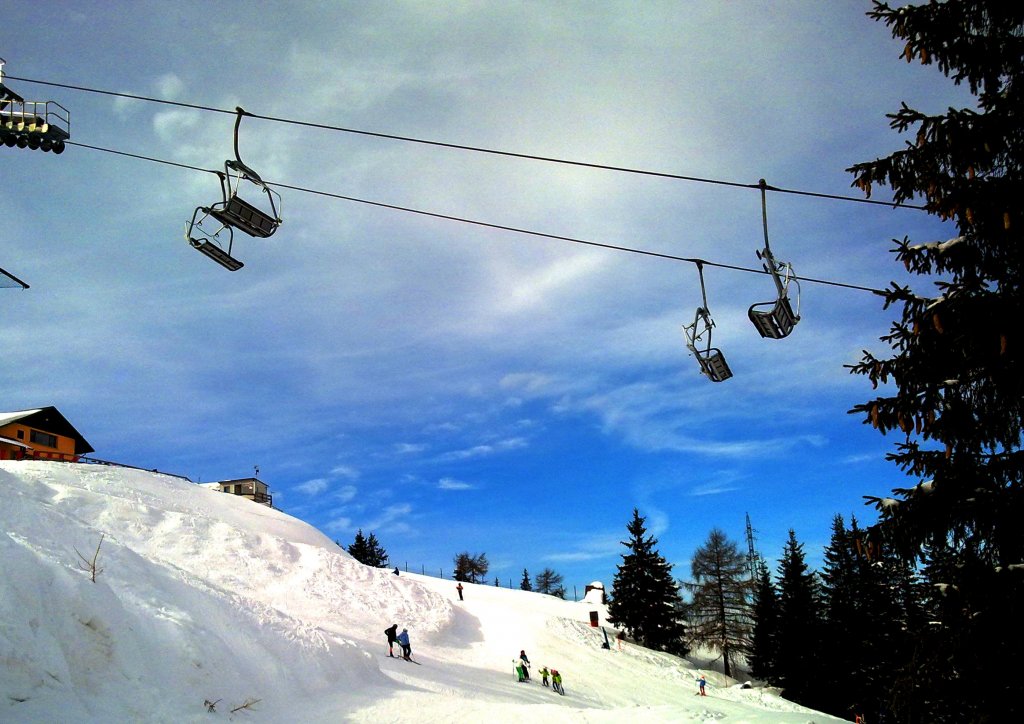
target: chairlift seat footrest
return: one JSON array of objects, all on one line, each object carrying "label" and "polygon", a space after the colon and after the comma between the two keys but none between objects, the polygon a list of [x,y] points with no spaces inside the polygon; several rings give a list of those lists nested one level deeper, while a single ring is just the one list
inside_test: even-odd
[{"label": "chairlift seat footrest", "polygon": [[190,245],[222,266],[230,271],[236,271],[244,266],[243,262],[231,256],[220,247],[210,241],[200,241],[193,238],[189,238]]}]

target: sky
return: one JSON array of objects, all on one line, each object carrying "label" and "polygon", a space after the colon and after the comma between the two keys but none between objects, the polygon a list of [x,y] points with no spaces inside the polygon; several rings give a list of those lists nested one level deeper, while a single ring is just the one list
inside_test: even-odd
[{"label": "sky", "polygon": [[[778,188],[859,197],[845,169],[903,146],[885,117],[904,101],[929,113],[971,101],[933,68],[906,63],[886,28],[866,17],[867,2],[458,3],[454,2],[98,3],[4,4],[0,49],[7,85],[29,100],[55,100],[71,112],[71,144],[61,155],[0,147],[6,187],[0,198],[0,265],[31,287],[0,290],[0,410],[56,406],[106,460],[213,481],[260,474],[280,508],[347,546],[357,531],[374,532],[397,566],[450,576],[455,553],[484,553],[503,586],[552,567],[578,595],[591,580],[612,581],[635,507],[680,579],[688,578],[692,553],[717,526],[744,550],[747,514],[760,552],[774,566],[791,528],[816,566],[836,515],[874,521],[863,499],[908,482],[884,457],[894,444],[846,411],[879,393],[846,370],[867,349],[879,352],[893,317],[870,292],[806,281],[801,285],[799,325],[786,340],[763,340],[746,318],[747,307],[776,295],[769,276],[703,267],[715,341],[735,375],[718,385],[701,376],[681,331],[704,300],[694,264],[384,208],[380,204],[660,254],[756,269],[764,232],[758,178]],[[875,288],[909,280],[890,252],[892,238],[945,239],[956,233],[920,211],[771,192],[766,199],[770,248],[802,277]],[[218,171],[231,156],[235,106],[251,113],[378,134],[725,182],[709,183],[512,157],[252,118],[240,124],[241,159],[282,194],[281,227],[267,240],[236,234],[233,253],[246,266],[230,273],[189,247],[183,234],[195,208],[221,199],[214,175],[158,161]],[[41,84],[35,80],[228,110],[220,113]],[[259,202],[252,185],[240,196]]]},{"label": "sky", "polygon": [[[0,482],[6,493],[0,524],[4,576],[0,577],[0,719],[9,724],[66,721],[82,724],[116,722],[444,722],[453,720],[503,722],[662,722],[745,724],[822,724],[839,720],[781,699],[778,690],[726,678],[705,651],[683,659],[618,640],[605,619],[607,610],[593,591],[581,602],[488,585],[465,584],[461,602],[452,582],[415,573],[398,575],[358,563],[315,528],[285,513],[160,474],[106,467],[31,461],[0,461]],[[392,624],[408,632],[412,663],[389,657],[384,629]],[[560,696],[540,682],[542,666],[560,673],[565,694]],[[531,681],[519,683],[512,664],[522,651],[530,662]],[[706,696],[697,696],[697,677],[706,676]]]}]

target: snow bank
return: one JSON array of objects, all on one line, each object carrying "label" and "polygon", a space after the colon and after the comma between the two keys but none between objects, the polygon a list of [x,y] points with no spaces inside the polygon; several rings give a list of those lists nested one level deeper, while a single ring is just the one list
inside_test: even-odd
[{"label": "snow bank", "polygon": [[[571,603],[536,593],[465,584],[465,601],[459,603],[453,582],[363,566],[316,529],[279,511],[174,478],[141,471],[50,462],[0,461],[0,488],[5,492],[0,540],[0,720],[7,722],[72,721],[210,722],[224,719],[269,722],[509,720],[560,721],[685,721],[786,722],[831,721],[763,690],[742,690],[711,674],[709,698],[692,697],[694,672],[690,662],[627,644],[622,652],[602,650],[603,631],[588,624],[593,609],[604,625],[606,608],[592,602]],[[536,670],[545,665],[562,671],[568,696],[513,680],[511,661],[525,648]],[[382,629],[393,622],[409,629],[417,665],[388,657]],[[87,561],[97,558],[97,576],[93,583]]]}]

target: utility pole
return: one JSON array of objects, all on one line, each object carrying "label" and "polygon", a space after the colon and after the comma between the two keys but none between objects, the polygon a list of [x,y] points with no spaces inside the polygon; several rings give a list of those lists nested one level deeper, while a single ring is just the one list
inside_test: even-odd
[{"label": "utility pole", "polygon": [[748,547],[748,565],[751,580],[757,580],[758,568],[760,558],[756,552],[754,532],[748,512],[746,515],[746,536]]}]

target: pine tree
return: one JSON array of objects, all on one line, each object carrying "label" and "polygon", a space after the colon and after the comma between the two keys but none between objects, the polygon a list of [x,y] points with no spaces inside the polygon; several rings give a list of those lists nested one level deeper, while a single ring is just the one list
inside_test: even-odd
[{"label": "pine tree", "polygon": [[682,618],[683,603],[671,572],[671,567],[655,548],[657,542],[654,537],[646,535],[645,520],[635,508],[633,518],[627,527],[631,539],[622,542],[630,551],[622,555],[623,563],[618,566],[613,582],[613,597],[608,606],[609,622],[626,630],[631,637],[646,647],[685,656],[688,650],[684,640],[686,630]]},{"label": "pine tree", "polygon": [[772,581],[768,568],[763,561],[759,561],[754,591],[751,639],[747,654],[747,662],[752,675],[773,685],[778,683],[776,672],[776,644],[779,621],[779,613],[778,594]]},{"label": "pine tree", "polygon": [[787,699],[813,707],[819,703],[819,678],[825,662],[821,646],[822,611],[819,584],[814,573],[808,569],[802,547],[791,528],[778,569],[778,623],[775,639],[776,644],[774,677]]},{"label": "pine tree", "polygon": [[374,533],[370,533],[368,537],[364,536],[362,530],[359,529],[352,544],[347,549],[348,553],[359,562],[372,567],[382,567],[388,565],[389,557],[385,549],[381,546]]},{"label": "pine tree", "polygon": [[875,721],[887,718],[901,721],[906,718],[898,714],[892,695],[902,696],[904,690],[916,689],[921,681],[917,667],[912,662],[914,642],[931,627],[922,605],[922,584],[914,566],[899,556],[890,546],[870,551],[855,544],[865,535],[854,519],[849,533],[854,545],[860,588],[858,593],[859,613],[863,618],[862,630],[866,631],[861,652],[857,708]]},{"label": "pine tree", "polygon": [[691,565],[692,583],[686,584],[692,595],[690,607],[690,645],[697,644],[722,654],[725,676],[733,676],[735,661],[750,644],[750,604],[751,584],[747,556],[739,551],[736,543],[729,540],[721,530],[713,528],[705,544],[697,549],[692,558]]},{"label": "pine tree", "polygon": [[544,568],[535,578],[534,590],[546,594],[555,596],[559,598],[564,598],[565,594],[565,590],[562,585],[563,579],[562,575],[549,568]]},{"label": "pine tree", "polygon": [[520,586],[520,589],[526,591],[532,591],[533,589],[528,571],[524,567],[523,574]]},{"label": "pine tree", "polygon": [[[935,624],[920,632],[912,661],[921,672],[916,686],[896,694],[903,721],[939,721],[957,711],[961,720],[1012,720],[1024,718],[1022,685],[1000,667],[1020,650],[1021,640],[1014,627],[1008,636],[1006,624],[1024,602],[1024,533],[1020,524],[1024,510],[1024,455],[1021,450],[1024,391],[1020,327],[1024,305],[1024,231],[1021,114],[1024,103],[1024,6],[993,0],[948,0],[895,9],[877,1],[869,16],[888,25],[894,37],[905,42],[904,58],[936,66],[956,84],[966,84],[978,105],[930,116],[904,105],[890,117],[893,130],[912,134],[913,141],[890,156],[851,167],[855,185],[869,195],[873,185],[889,185],[897,203],[919,198],[929,213],[956,225],[956,238],[945,242],[896,241],[896,257],[911,272],[935,284],[931,295],[894,284],[885,294],[885,305],[900,308],[900,317],[884,339],[893,355],[881,359],[867,352],[852,371],[868,377],[874,386],[892,381],[885,394],[853,408],[881,432],[894,431],[903,436],[889,456],[916,483],[887,498],[872,498],[881,515],[874,537],[912,561],[927,557],[926,578],[943,597],[932,601]],[[962,692],[983,690],[986,697],[963,697]]]},{"label": "pine tree", "polygon": [[831,540],[824,552],[824,565],[822,573],[822,587],[825,609],[825,621],[824,636],[831,652],[829,664],[823,673],[823,689],[820,693],[827,712],[840,715],[863,711],[865,650],[871,635],[866,629],[861,598],[866,584],[857,565],[854,538],[846,528],[842,515],[837,514],[833,519]]},{"label": "pine tree", "polygon": [[367,543],[365,538],[361,529],[359,529],[356,534],[353,543],[347,547],[348,553],[359,562],[364,563],[367,555]]},{"label": "pine tree", "polygon": [[386,551],[380,543],[372,531],[367,538],[366,543],[367,557],[366,564],[375,567],[383,567],[389,565],[389,556]]}]

